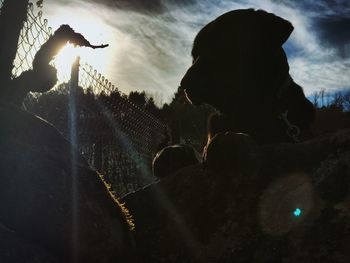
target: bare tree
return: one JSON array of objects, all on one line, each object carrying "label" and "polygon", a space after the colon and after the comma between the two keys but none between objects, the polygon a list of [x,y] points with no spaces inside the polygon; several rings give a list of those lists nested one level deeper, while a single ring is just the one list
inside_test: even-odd
[{"label": "bare tree", "polygon": [[323,89],[319,91],[320,96],[319,94],[321,101],[321,107],[324,107],[325,105],[325,90]]},{"label": "bare tree", "polygon": [[344,95],[343,96],[342,92],[338,91],[338,92],[333,93],[332,98],[331,105],[336,107],[339,108],[343,109],[344,108],[344,104],[345,100]]},{"label": "bare tree", "polygon": [[312,95],[312,97],[311,95],[313,105],[317,108],[319,107],[319,103],[320,95],[318,91],[315,91]]},{"label": "bare tree", "polygon": [[350,90],[349,90],[343,93],[343,102],[344,110],[349,111],[350,111]]}]

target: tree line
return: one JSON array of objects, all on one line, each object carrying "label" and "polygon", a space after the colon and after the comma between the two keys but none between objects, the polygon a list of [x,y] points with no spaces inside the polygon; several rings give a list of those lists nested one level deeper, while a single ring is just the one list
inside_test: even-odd
[{"label": "tree line", "polygon": [[[204,105],[195,107],[187,102],[185,96],[181,90],[178,90],[174,93],[172,101],[161,106],[157,106],[152,96],[148,95],[145,91],[133,91],[128,94],[112,93],[108,95],[104,94],[98,95],[101,97],[123,96],[141,108],[155,116],[169,127],[168,132],[170,144],[179,143],[188,143],[193,145],[199,151],[206,141],[206,123],[208,117],[215,109],[208,105]],[[333,92],[326,92],[324,89],[313,93],[309,98],[314,105],[317,111],[317,118],[314,127],[315,135],[333,131],[344,128],[350,128],[350,90]],[[26,103],[28,110],[52,123],[61,131],[67,131],[68,101],[69,88],[67,84],[61,84],[56,89],[41,95],[37,97],[32,95],[26,99]],[[85,111],[87,110],[91,113],[97,110],[94,102],[96,97],[91,90],[78,89],[77,93],[79,98],[80,104],[84,106]]]}]

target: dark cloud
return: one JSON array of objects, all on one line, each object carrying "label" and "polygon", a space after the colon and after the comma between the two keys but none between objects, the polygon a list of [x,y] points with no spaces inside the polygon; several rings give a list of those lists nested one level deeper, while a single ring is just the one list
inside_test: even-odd
[{"label": "dark cloud", "polygon": [[350,17],[346,18],[338,17],[328,17],[320,19],[316,22],[316,29],[319,36],[320,42],[324,45],[328,47],[336,48],[338,50],[338,54],[342,56],[350,56],[349,52],[350,42]]},{"label": "dark cloud", "polygon": [[331,15],[344,16],[349,15],[350,9],[350,0],[317,0],[319,1],[311,0],[302,0],[298,1],[282,0],[275,0],[274,3],[282,3],[287,6],[297,8],[304,11],[305,16],[324,16]]},{"label": "dark cloud", "polygon": [[316,12],[320,12],[320,13],[332,15],[343,16],[349,15],[350,11],[350,1],[346,0],[328,0],[324,1],[311,1],[310,5],[310,9],[314,9]]},{"label": "dark cloud", "polygon": [[143,11],[147,11],[158,12],[162,10],[161,0],[146,0],[148,1],[140,0],[90,0],[90,2],[94,2],[98,4],[103,4],[112,7],[124,9],[128,10]]},{"label": "dark cloud", "polygon": [[[344,57],[349,56],[350,48],[350,0],[318,0],[320,1],[308,0],[293,1],[287,0],[274,0],[274,4],[283,4],[284,6],[298,10],[299,16],[307,21],[306,25],[309,30],[309,34],[314,35],[321,48],[334,50],[338,56]],[[286,48],[293,55],[298,53],[298,48],[287,43]]]},{"label": "dark cloud", "polygon": [[166,7],[164,5],[165,2],[178,6],[185,6],[194,2],[196,1],[192,0],[171,0],[167,1],[161,0],[87,0],[89,1],[97,4],[101,4],[106,5],[110,7],[119,8],[125,10],[129,10],[143,12],[160,13],[166,11]]}]

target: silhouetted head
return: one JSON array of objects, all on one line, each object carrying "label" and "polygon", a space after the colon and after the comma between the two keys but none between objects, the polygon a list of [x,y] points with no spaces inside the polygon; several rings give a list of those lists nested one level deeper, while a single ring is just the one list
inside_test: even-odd
[{"label": "silhouetted head", "polygon": [[178,144],[176,145],[168,146],[159,151],[154,159],[152,165],[153,175],[159,178],[163,178],[177,171],[178,170],[187,166],[199,163],[195,151],[191,146]]},{"label": "silhouetted head", "polygon": [[[203,27],[195,38],[192,51],[193,63],[181,81],[181,86],[185,91],[188,99],[194,104],[206,103],[210,104],[228,116],[232,122],[234,132],[245,132],[257,139],[254,133],[261,124],[264,118],[273,114],[276,101],[281,89],[289,78],[289,67],[286,55],[282,48],[283,43],[287,40],[293,30],[291,23],[275,15],[261,10],[246,9],[242,10],[235,10],[224,14]],[[302,99],[306,99],[302,91]],[[295,83],[291,80],[291,85]]]}]

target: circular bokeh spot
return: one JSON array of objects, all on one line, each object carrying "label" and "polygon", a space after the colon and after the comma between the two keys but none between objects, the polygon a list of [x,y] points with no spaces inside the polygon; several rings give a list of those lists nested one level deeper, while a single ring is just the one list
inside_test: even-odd
[{"label": "circular bokeh spot", "polygon": [[298,217],[301,216],[302,213],[300,208],[296,208],[293,212],[294,216]]},{"label": "circular bokeh spot", "polygon": [[313,187],[308,176],[304,174],[290,174],[292,175],[285,176],[275,181],[268,186],[263,193],[260,199],[259,208],[259,214],[262,231],[267,234],[276,236],[283,235],[299,225],[307,216],[313,207],[314,201],[314,192]]}]

